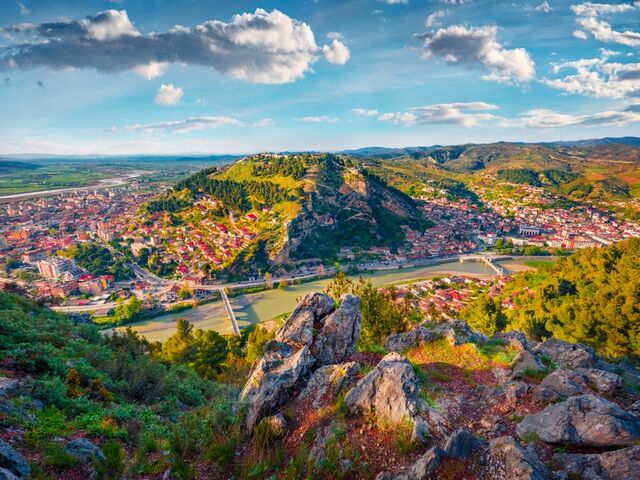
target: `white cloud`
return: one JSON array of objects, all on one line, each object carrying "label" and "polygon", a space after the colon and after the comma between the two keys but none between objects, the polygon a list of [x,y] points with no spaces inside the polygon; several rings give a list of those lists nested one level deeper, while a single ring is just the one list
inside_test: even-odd
[{"label": "white cloud", "polygon": [[21,15],[26,16],[30,15],[31,13],[30,9],[23,3],[22,2],[18,2],[18,5],[20,12]]},{"label": "white cloud", "polygon": [[13,43],[0,46],[0,70],[18,69],[25,70],[43,67],[55,69],[72,68],[92,68],[104,72],[134,71],[147,78],[153,78],[163,74],[169,64],[198,65],[211,67],[223,74],[247,82],[271,84],[289,83],[303,77],[319,59],[321,53],[332,63],[345,64],[349,57],[349,49],[337,38],[323,48],[317,46],[312,27],[277,10],[256,9],[254,13],[235,14],[229,22],[211,20],[191,28],[176,26],[164,32],[141,34],[129,19],[126,10],[108,10],[80,20],[63,20],[48,23],[11,25],[0,29],[0,34],[10,35]]},{"label": "white cloud", "polygon": [[482,79],[506,83],[515,82],[527,82],[533,79],[535,75],[535,64],[524,48],[506,49],[497,40],[497,27],[493,26],[473,27],[468,27],[460,25],[455,25],[443,28],[418,35],[423,40],[423,58],[442,57],[446,63],[464,65],[481,65],[489,71]]},{"label": "white cloud", "polygon": [[608,61],[608,54],[600,58],[584,59],[556,64],[553,68],[553,73],[558,74],[566,69],[573,70],[572,74],[560,78],[550,79],[543,79],[544,84],[571,94],[578,94],[602,98],[618,99],[638,95],[640,91],[640,63],[621,63]]},{"label": "white cloud", "polygon": [[469,3],[472,3],[473,0],[440,0],[442,4],[443,3],[453,5],[461,5]]},{"label": "white cloud", "polygon": [[325,45],[322,47],[322,51],[325,58],[328,62],[332,64],[343,65],[347,63],[350,57],[350,52],[348,48],[340,39],[334,38],[330,45]]},{"label": "white cloud", "polygon": [[[640,10],[640,1],[633,4],[628,3],[614,4],[607,4],[586,2],[581,4],[571,6],[572,11],[577,15],[576,21],[581,26],[582,30],[591,33],[598,40],[604,42],[610,42],[633,47],[640,46],[640,32],[633,31],[629,30],[621,31],[614,30],[612,26],[609,22],[602,19],[603,16],[630,12]],[[637,12],[630,15],[638,15]]]},{"label": "white cloud", "polygon": [[407,0],[379,0],[385,3],[390,5],[403,4],[407,4],[410,2]]},{"label": "white cloud", "polygon": [[473,113],[499,109],[496,105],[483,102],[467,102],[469,103],[457,102],[459,103],[437,104],[412,108],[404,112],[394,112],[386,113],[378,117],[378,121],[384,121],[399,125],[409,126],[416,124],[450,124],[468,127],[479,126],[482,122],[498,118],[494,115],[486,113]]},{"label": "white cloud", "polygon": [[428,16],[425,22],[425,27],[430,28],[441,25],[440,24],[440,19],[447,15],[449,11],[445,10],[440,10],[433,13]]},{"label": "white cloud", "polygon": [[376,109],[371,109],[355,108],[350,110],[350,113],[357,116],[375,116],[379,114],[378,110]]},{"label": "white cloud", "polygon": [[546,13],[550,13],[553,9],[549,2],[546,0],[542,2],[542,3],[535,7],[536,12],[537,11],[542,11]]},{"label": "white cloud", "polygon": [[198,130],[213,129],[225,126],[244,126],[243,122],[235,118],[222,116],[212,117],[202,116],[204,117],[192,117],[182,120],[158,122],[147,124],[135,124],[126,126],[126,129],[134,131],[156,132],[160,132],[164,131],[169,132],[185,133]]},{"label": "white cloud", "polygon": [[338,118],[337,118],[324,115],[320,116],[307,116],[295,119],[296,121],[306,123],[335,123],[339,121]]},{"label": "white cloud", "polygon": [[134,67],[133,71],[144,78],[148,80],[164,75],[168,68],[168,63],[151,62],[145,65],[139,65]]},{"label": "white cloud", "polygon": [[154,102],[160,105],[170,106],[174,106],[179,104],[183,96],[183,89],[180,87],[176,87],[171,83],[169,84],[163,84],[160,86],[154,99]]},{"label": "white cloud", "polygon": [[553,128],[619,126],[640,121],[640,111],[636,110],[633,105],[622,111],[607,111],[588,114],[577,115],[563,114],[552,110],[542,109],[536,109],[527,111],[522,114],[515,120],[503,120],[502,126],[513,127],[542,129]]},{"label": "white cloud", "polygon": [[578,30],[574,30],[573,35],[574,37],[579,39],[586,40],[588,37],[587,33],[581,30],[577,29]]}]

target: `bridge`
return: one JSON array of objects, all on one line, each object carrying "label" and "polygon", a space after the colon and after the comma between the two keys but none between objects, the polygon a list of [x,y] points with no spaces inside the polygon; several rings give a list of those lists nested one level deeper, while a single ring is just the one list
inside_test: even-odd
[{"label": "bridge", "polygon": [[241,334],[240,331],[235,314],[233,310],[228,297],[224,289],[225,288],[218,288],[230,321],[234,334],[239,336]]},{"label": "bridge", "polygon": [[479,261],[484,263],[490,268],[495,271],[497,275],[501,276],[506,275],[506,271],[504,268],[497,265],[493,262],[500,260],[506,260],[512,258],[508,256],[482,255],[460,255],[459,260],[462,264],[466,261]]}]

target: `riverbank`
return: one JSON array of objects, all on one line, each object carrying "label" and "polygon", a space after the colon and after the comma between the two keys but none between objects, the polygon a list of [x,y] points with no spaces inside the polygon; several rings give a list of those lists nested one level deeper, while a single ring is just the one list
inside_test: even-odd
[{"label": "riverbank", "polygon": [[[269,320],[285,312],[293,310],[300,299],[308,293],[322,291],[331,282],[331,278],[319,279],[296,285],[292,284],[284,290],[272,289],[259,292],[240,295],[230,298],[231,303],[241,328],[253,324]],[[164,340],[175,332],[175,325],[178,318],[184,318],[193,324],[195,328],[215,330],[222,334],[232,334],[231,326],[222,301],[215,301],[180,313],[164,315],[133,324],[127,325],[151,341]],[[375,286],[379,286],[423,280],[439,276],[462,275],[486,278],[495,276],[495,272],[481,262],[462,263],[458,262],[447,262],[420,267],[380,270],[372,272],[351,275],[350,278],[356,279],[361,276],[371,280]]]}]

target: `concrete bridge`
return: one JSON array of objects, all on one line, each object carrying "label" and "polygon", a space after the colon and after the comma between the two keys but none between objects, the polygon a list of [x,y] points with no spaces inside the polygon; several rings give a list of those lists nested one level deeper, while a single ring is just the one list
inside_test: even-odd
[{"label": "concrete bridge", "polygon": [[462,264],[466,261],[477,261],[485,263],[488,267],[495,271],[497,275],[501,276],[506,275],[506,271],[504,268],[497,265],[493,262],[500,260],[505,260],[513,258],[508,256],[484,255],[479,255],[460,255],[459,260]]},{"label": "concrete bridge", "polygon": [[239,336],[241,334],[240,331],[235,314],[233,310],[228,297],[224,289],[225,288],[218,288],[230,321],[234,334]]}]

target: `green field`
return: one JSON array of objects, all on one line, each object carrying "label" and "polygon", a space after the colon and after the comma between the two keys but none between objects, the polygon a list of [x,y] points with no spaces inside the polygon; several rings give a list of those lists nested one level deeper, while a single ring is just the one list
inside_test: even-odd
[{"label": "green field", "polygon": [[52,165],[26,170],[15,170],[0,174],[0,195],[6,195],[39,191],[44,190],[76,187],[89,186],[102,179],[113,177],[113,173],[106,171],[92,170],[82,166],[60,165]]}]

